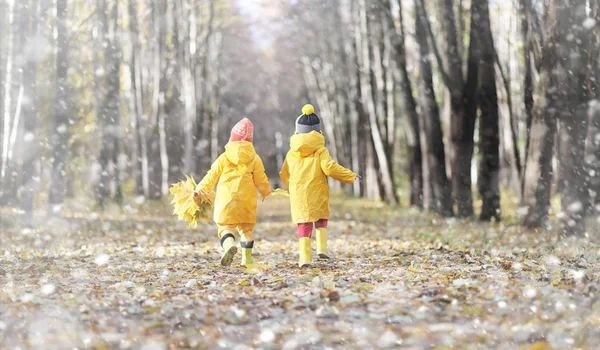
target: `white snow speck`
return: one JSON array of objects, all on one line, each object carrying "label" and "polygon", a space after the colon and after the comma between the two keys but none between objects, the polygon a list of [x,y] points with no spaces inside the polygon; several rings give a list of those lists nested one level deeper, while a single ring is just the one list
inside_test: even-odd
[{"label": "white snow speck", "polygon": [[528,298],[531,299],[537,296],[537,291],[536,289],[532,287],[528,287],[523,291],[523,295]]},{"label": "white snow speck", "polygon": [[581,281],[585,276],[585,271],[583,270],[575,270],[577,271],[572,271],[572,275],[574,280],[579,281]]},{"label": "white snow speck", "polygon": [[578,201],[571,203],[568,207],[568,211],[572,212],[573,213],[581,211],[583,208],[583,204],[579,201]]},{"label": "white snow speck", "polygon": [[197,280],[195,279],[190,279],[186,284],[186,288],[192,288],[196,286],[197,282]]},{"label": "white snow speck", "polygon": [[561,262],[559,258],[553,255],[549,255],[545,260],[546,264],[550,265],[557,266],[561,264]]},{"label": "white snow speck", "polygon": [[164,247],[160,247],[158,248],[157,248],[155,253],[156,257],[161,258],[165,256],[166,254],[166,249]]},{"label": "white snow speck", "polygon": [[55,292],[56,289],[54,285],[50,284],[46,284],[42,286],[40,292],[44,295],[49,295]]},{"label": "white snow speck", "polygon": [[517,215],[521,217],[526,216],[529,210],[529,207],[527,206],[522,206],[517,209]]},{"label": "white snow speck", "polygon": [[26,142],[32,142],[34,140],[35,136],[32,132],[28,132],[24,134],[23,139]]},{"label": "white snow speck", "polygon": [[582,24],[585,29],[590,30],[595,27],[597,22],[596,21],[594,18],[589,17],[585,19]]},{"label": "white snow speck", "polygon": [[377,343],[377,346],[381,348],[389,348],[398,345],[399,341],[399,339],[397,335],[393,332],[389,330],[386,330],[380,337]]},{"label": "white snow speck", "polygon": [[102,254],[98,256],[97,256],[94,261],[95,263],[96,264],[100,266],[106,265],[110,260],[110,256],[106,254]]},{"label": "white snow speck", "polygon": [[275,334],[272,330],[268,329],[264,329],[260,334],[259,338],[262,343],[272,343],[275,339]]},{"label": "white snow speck", "polygon": [[67,125],[63,124],[59,125],[56,129],[56,130],[59,134],[63,134],[67,132]]}]

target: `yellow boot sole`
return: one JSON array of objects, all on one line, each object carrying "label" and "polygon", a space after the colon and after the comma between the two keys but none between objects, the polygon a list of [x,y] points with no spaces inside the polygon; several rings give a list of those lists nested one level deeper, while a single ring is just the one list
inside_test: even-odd
[{"label": "yellow boot sole", "polygon": [[233,260],[234,257],[237,252],[237,248],[236,246],[232,246],[225,252],[221,258],[220,262],[222,266],[229,266],[232,264]]}]

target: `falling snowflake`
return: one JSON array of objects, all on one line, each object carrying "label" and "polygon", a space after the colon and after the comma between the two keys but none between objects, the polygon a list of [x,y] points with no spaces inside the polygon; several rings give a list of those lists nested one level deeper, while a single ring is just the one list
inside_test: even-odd
[{"label": "falling snowflake", "polygon": [[585,29],[589,30],[593,29],[596,25],[597,22],[596,21],[594,18],[589,17],[585,19],[582,24]]}]

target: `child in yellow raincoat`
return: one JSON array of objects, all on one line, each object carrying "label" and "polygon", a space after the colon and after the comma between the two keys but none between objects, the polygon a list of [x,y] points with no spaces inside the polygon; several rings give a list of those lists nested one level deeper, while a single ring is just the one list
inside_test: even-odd
[{"label": "child in yellow raincoat", "polygon": [[290,138],[290,150],[286,157],[280,173],[280,177],[284,187],[288,189],[290,197],[292,221],[297,224],[299,244],[299,267],[310,264],[312,260],[311,240],[313,227],[316,228],[317,253],[321,259],[332,259],[327,247],[327,224],[330,216],[329,197],[329,191],[327,177],[331,177],[341,182],[349,184],[354,182],[359,176],[350,170],[343,167],[333,160],[325,146],[325,141],[321,132],[320,119],[314,112],[314,107],[306,104],[302,109],[302,115],[297,118],[295,135]]},{"label": "child in yellow raincoat", "polygon": [[198,195],[203,191],[210,191],[217,185],[216,196],[214,204],[214,219],[218,227],[218,233],[223,251],[220,265],[229,266],[232,262],[237,250],[234,233],[237,228],[240,235],[242,254],[242,265],[247,266],[253,264],[252,249],[254,244],[253,237],[253,231],[256,221],[257,196],[256,188],[264,198],[271,194],[271,188],[261,159],[256,153],[252,143],[253,139],[253,125],[249,119],[245,118],[234,126],[231,132],[229,143],[225,147],[225,152],[219,156],[203,179],[197,186],[196,191]]}]

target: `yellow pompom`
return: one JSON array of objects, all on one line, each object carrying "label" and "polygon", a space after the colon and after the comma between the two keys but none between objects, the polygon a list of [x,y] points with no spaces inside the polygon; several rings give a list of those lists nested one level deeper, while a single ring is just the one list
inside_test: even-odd
[{"label": "yellow pompom", "polygon": [[305,115],[309,115],[314,114],[314,107],[310,104],[305,104],[302,109],[302,113]]}]

